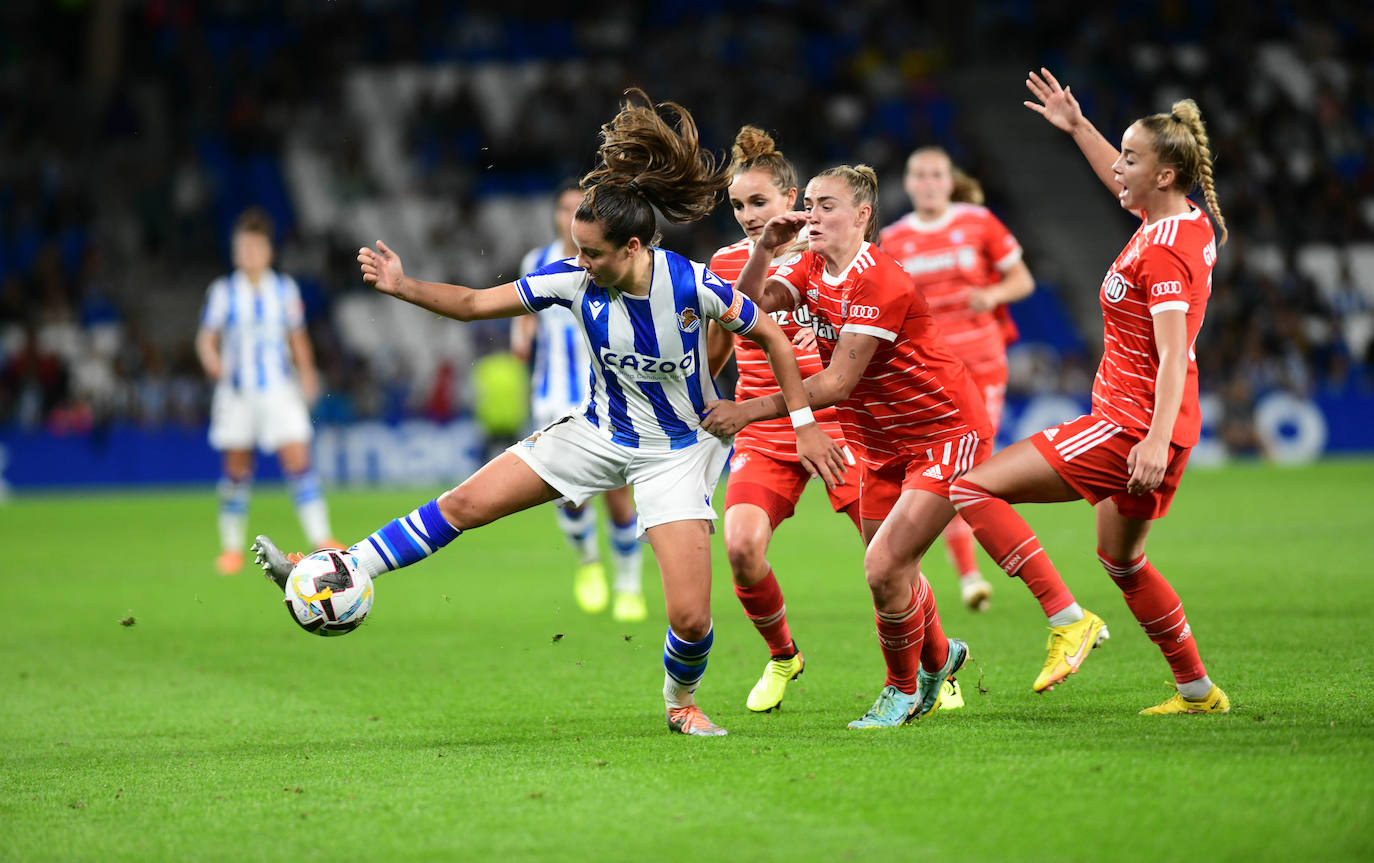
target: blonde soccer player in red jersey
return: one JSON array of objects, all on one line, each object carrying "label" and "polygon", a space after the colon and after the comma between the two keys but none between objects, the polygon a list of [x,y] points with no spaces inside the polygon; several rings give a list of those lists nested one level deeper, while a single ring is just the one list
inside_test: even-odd
[{"label": "blonde soccer player in red jersey", "polygon": [[[770,658],[745,703],[754,712],[768,712],[782,703],[788,684],[804,670],[804,658],[791,635],[783,593],[766,555],[774,532],[792,514],[810,476],[797,455],[795,433],[786,417],[750,424],[736,435],[724,507],[724,539],[737,597],[769,649]],[[771,217],[792,210],[798,193],[796,172],[769,135],[755,126],[742,127],[734,144],[728,200],[746,238],[716,251],[709,268],[727,282],[735,282],[748,260],[754,244]],[[779,391],[765,352],[713,323],[709,337],[712,372],[717,375],[733,351],[739,374],[735,395],[737,400],[770,395]],[[772,311],[771,316],[792,341],[802,375],[809,376],[824,368],[810,330],[811,318],[805,306],[796,309]],[[857,482],[828,489],[832,509],[848,515],[860,529]],[[844,439],[834,409],[814,412],[821,429],[841,443]],[[776,269],[776,258],[768,271]]]},{"label": "blonde soccer player in red jersey", "polygon": [[[861,466],[860,507],[866,547],[864,565],[875,608],[877,631],[888,674],[875,704],[851,728],[895,727],[930,713],[938,705],[942,683],[961,667],[969,652],[966,644],[943,633],[934,595],[920,570],[921,558],[955,513],[948,499],[949,482],[986,457],[991,447],[991,429],[981,400],[962,362],[945,345],[923,299],[900,264],[873,244],[877,233],[877,179],[871,167],[843,165],[819,173],[806,187],[803,212],[783,213],[768,220],[735,287],[766,311],[808,308],[825,369],[805,379],[811,409],[837,405],[843,431]],[[738,402],[713,402],[702,425],[719,434],[732,434],[750,422],[790,415],[778,394]],[[804,225],[808,231],[808,249],[788,258],[768,277],[772,261]],[[795,422],[810,417],[810,408],[791,413]]]},{"label": "blonde soccer player in red jersey", "polygon": [[1170,112],[1142,117],[1125,130],[1119,151],[1084,117],[1075,97],[1044,69],[1031,73],[1026,84],[1036,99],[1024,104],[1073,137],[1099,179],[1116,195],[1122,207],[1142,218],[1139,227],[1108,270],[1099,293],[1104,319],[1104,355],[1094,382],[1092,412],[1012,445],[952,484],[952,499],[982,545],[1008,574],[1022,578],[1040,602],[1051,624],[1047,661],[1032,688],[1043,692],[1075,673],[1089,652],[1109,636],[1102,619],[1079,606],[1029,527],[1011,504],[1087,499],[1095,508],[1099,561],[1123,592],[1127,606],[1170,664],[1178,692],[1142,714],[1225,713],[1230,705],[1227,695],[1208,678],[1179,596],[1145,556],[1145,543],[1151,524],[1167,512],[1201,427],[1194,344],[1204,316],[1217,249],[1211,220],[1186,195],[1198,186],[1225,243],[1226,229],[1214,189],[1209,142],[1198,107],[1190,98],[1173,104]]},{"label": "blonde soccer player in red jersey", "polygon": [[[943,148],[925,147],[910,154],[903,183],[914,210],[881,231],[878,239],[882,249],[898,260],[914,280],[950,348],[965,363],[983,400],[995,434],[1000,423],[1008,376],[1007,362],[1006,305],[1031,295],[1035,286],[1016,237],[982,203],[981,190],[973,180],[958,173]],[[947,553],[959,577],[962,600],[972,611],[986,611],[993,591],[978,569],[974,538],[966,523],[956,515],[943,534]]]}]

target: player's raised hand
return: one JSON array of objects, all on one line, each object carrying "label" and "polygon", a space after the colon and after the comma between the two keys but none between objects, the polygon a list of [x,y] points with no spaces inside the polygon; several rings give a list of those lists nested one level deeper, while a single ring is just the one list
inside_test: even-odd
[{"label": "player's raised hand", "polygon": [[806,222],[808,217],[804,211],[790,211],[778,215],[770,219],[766,224],[758,242],[764,247],[770,249],[776,249],[790,242],[795,239]]},{"label": "player's raised hand", "polygon": [[383,242],[379,240],[375,251],[365,246],[359,249],[357,260],[360,265],[363,281],[383,293],[394,295],[399,292],[404,276],[401,258]]},{"label": "player's raised hand", "polygon": [[1024,105],[1042,116],[1055,127],[1063,131],[1072,133],[1074,129],[1083,118],[1082,110],[1069,89],[1061,86],[1050,71],[1043,66],[1039,72],[1031,71],[1025,84],[1038,101],[1024,101]]}]

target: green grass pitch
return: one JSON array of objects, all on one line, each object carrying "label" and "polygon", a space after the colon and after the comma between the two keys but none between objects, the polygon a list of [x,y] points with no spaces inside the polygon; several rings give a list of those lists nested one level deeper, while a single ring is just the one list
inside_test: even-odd
[{"label": "green grass pitch", "polygon": [[[653,566],[645,566],[652,619],[634,626],[582,615],[571,601],[571,559],[546,508],[467,534],[434,559],[381,579],[371,620],[350,636],[324,640],[297,630],[260,576],[216,577],[213,492],[19,497],[1,508],[3,625],[0,632],[0,859],[7,860],[909,860],[1367,860],[1374,856],[1374,607],[1368,544],[1374,532],[1374,461],[1345,460],[1297,470],[1251,466],[1191,471],[1173,510],[1152,536],[1151,558],[1181,592],[1210,673],[1232,696],[1229,716],[1142,718],[1136,711],[1167,697],[1168,669],[1095,561],[1091,514],[1084,503],[1024,508],[1083,605],[1106,617],[1114,636],[1068,683],[1043,696],[1029,689],[1043,659],[1044,619],[1024,586],[997,575],[992,610],[978,617],[964,610],[941,551],[927,561],[948,633],[968,639],[975,661],[961,675],[968,706],[895,731],[858,733],[844,727],[870,704],[883,679],[857,537],[814,488],[776,536],[771,558],[787,596],[790,622],[809,663],[778,713],[750,715],[743,702],[767,655],[736,603],[719,547],[714,585],[716,644],[698,700],[730,736],[691,740],[666,732],[661,704],[663,613]],[[331,493],[336,530],[354,540],[439,490]],[[254,498],[250,527],[297,546],[301,535],[282,490],[261,487]]]}]

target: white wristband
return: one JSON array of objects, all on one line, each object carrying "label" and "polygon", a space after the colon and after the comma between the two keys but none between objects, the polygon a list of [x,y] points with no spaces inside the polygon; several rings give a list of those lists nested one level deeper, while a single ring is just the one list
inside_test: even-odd
[{"label": "white wristband", "polygon": [[808,406],[797,410],[791,411],[789,415],[794,429],[815,422],[814,416],[811,408]]}]

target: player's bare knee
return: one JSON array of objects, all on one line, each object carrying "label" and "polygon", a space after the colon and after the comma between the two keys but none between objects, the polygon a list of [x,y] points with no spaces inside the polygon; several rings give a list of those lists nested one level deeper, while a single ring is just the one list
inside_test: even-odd
[{"label": "player's bare knee", "polygon": [[756,583],[767,574],[769,567],[766,557],[767,543],[760,541],[755,537],[737,537],[727,536],[726,549],[733,578],[736,583],[746,586]]},{"label": "player's bare knee", "polygon": [[678,638],[691,642],[695,642],[705,638],[711,629],[711,616],[709,610],[669,610],[669,625]]},{"label": "player's bare knee", "polygon": [[440,512],[449,524],[461,530],[467,530],[488,523],[491,519],[484,518],[481,513],[480,503],[472,493],[462,485],[445,493],[438,498],[438,505]]}]

